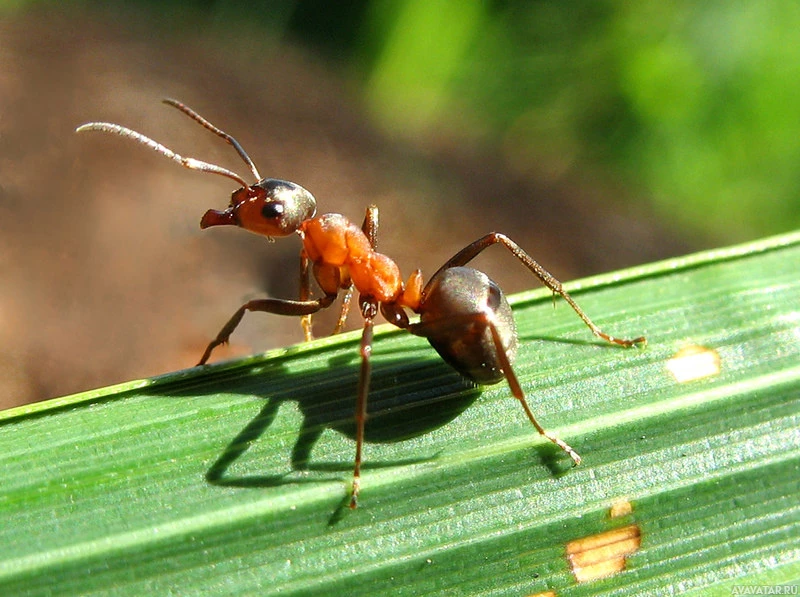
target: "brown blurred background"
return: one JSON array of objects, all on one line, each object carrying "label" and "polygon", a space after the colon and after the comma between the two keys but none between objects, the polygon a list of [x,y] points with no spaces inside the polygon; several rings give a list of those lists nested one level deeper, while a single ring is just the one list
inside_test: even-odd
[{"label": "brown blurred background", "polygon": [[[254,22],[225,3],[206,9],[174,3],[57,3],[3,5],[0,19],[0,406],[7,407],[191,366],[220,327],[243,301],[257,296],[296,297],[299,239],[291,237],[272,244],[232,227],[199,231],[199,218],[207,208],[224,208],[235,185],[226,179],[186,170],[138,145],[111,135],[73,133],[76,125],[95,120],[117,122],[149,135],[176,151],[250,174],[229,146],[159,100],[166,96],[180,99],[241,141],[264,175],[296,181],[314,193],[321,212],[339,212],[360,223],[367,204],[381,207],[380,250],[396,259],[405,275],[418,266],[427,276],[462,246],[491,230],[505,231],[562,280],[645,262],[749,236],[682,231],[646,199],[657,193],[645,185],[635,186],[587,152],[581,152],[538,128],[542,154],[526,139],[523,116],[501,136],[488,134],[472,104],[451,89],[448,102],[407,98],[408,122],[388,119],[376,106],[386,105],[382,77],[391,62],[377,32],[358,37],[359,25],[346,40],[326,39],[324,17],[310,13],[306,3],[289,3],[273,21]],[[297,320],[249,314],[219,358],[297,342],[302,338]],[[510,293],[535,286],[535,281],[498,248],[481,258],[480,265]],[[341,17],[381,23],[367,1]],[[594,95],[576,99],[590,111],[598,109]],[[247,9],[270,13],[265,4],[255,3]],[[397,24],[384,38],[396,41]],[[342,22],[328,22],[332,33]],[[319,331],[333,324],[320,320]]]}]

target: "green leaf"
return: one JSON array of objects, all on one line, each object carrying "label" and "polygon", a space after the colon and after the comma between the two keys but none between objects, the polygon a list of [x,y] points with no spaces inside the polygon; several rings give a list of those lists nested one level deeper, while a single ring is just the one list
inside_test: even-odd
[{"label": "green leaf", "polygon": [[[525,595],[550,590],[559,595],[728,594],[738,585],[772,585],[800,580],[800,233],[591,278],[568,285],[577,301],[604,330],[620,336],[648,335],[647,348],[625,350],[597,342],[570,309],[541,289],[513,297],[521,340],[516,369],[534,412],[546,427],[569,442],[584,458],[580,467],[534,431],[504,383],[478,391],[465,385],[423,340],[389,327],[380,327],[375,340],[370,436],[385,441],[367,444],[360,508],[345,508],[355,443],[338,429],[351,428],[358,365],[358,334],[347,334],[202,369],[193,369],[6,411],[0,414],[0,594],[379,595]],[[598,580],[577,581],[566,552],[568,543],[615,530],[629,538],[608,548],[628,546],[624,570]],[[701,347],[695,360],[712,367],[711,375],[680,383],[671,372],[675,356],[688,347]],[[613,505],[629,505],[630,512],[611,518]]]}]

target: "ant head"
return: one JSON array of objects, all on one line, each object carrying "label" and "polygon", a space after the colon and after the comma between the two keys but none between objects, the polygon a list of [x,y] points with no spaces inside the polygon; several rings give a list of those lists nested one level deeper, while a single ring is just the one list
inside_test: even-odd
[{"label": "ant head", "polygon": [[302,222],[313,217],[316,211],[316,200],[307,190],[292,182],[270,179],[262,179],[254,163],[242,147],[232,136],[218,128],[187,106],[176,100],[164,99],[165,103],[179,110],[213,133],[222,138],[233,147],[259,182],[250,185],[238,174],[220,166],[189,157],[182,156],[150,138],[131,129],[113,123],[95,122],[85,124],[77,128],[77,132],[98,131],[120,135],[142,144],[189,169],[224,176],[237,182],[242,186],[232,194],[230,205],[225,211],[209,210],[201,220],[201,228],[222,225],[235,225],[257,234],[269,237],[287,236],[299,230]]},{"label": "ant head", "polygon": [[235,225],[254,233],[269,237],[280,237],[289,235],[297,231],[303,222],[313,217],[316,212],[316,202],[312,194],[302,187],[292,182],[273,179],[263,179],[254,185],[241,188],[232,193],[230,206],[224,211],[208,210],[203,217],[200,225],[202,229],[220,225]]}]

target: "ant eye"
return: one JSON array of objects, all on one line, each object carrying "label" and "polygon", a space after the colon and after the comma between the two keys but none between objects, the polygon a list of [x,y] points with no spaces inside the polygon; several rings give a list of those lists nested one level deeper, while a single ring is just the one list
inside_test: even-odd
[{"label": "ant eye", "polygon": [[282,202],[274,201],[270,201],[265,203],[261,210],[261,215],[266,219],[275,219],[279,218],[283,215],[285,211],[285,207]]},{"label": "ant eye", "polygon": [[487,300],[487,305],[493,313],[498,309],[501,304],[502,300],[502,292],[498,286],[494,282],[490,280],[489,282]]}]

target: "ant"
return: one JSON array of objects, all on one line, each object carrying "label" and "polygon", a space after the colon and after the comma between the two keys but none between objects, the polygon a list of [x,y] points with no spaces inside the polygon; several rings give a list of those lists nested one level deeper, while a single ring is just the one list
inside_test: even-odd
[{"label": "ant", "polygon": [[[646,338],[618,339],[599,329],[563,288],[561,283],[507,236],[493,231],[460,250],[424,284],[420,269],[415,270],[404,284],[398,266],[387,256],[377,252],[378,208],[369,205],[361,228],[340,214],[316,215],[316,201],[309,191],[292,182],[262,177],[243,147],[232,137],[177,100],[167,99],[163,102],[179,110],[231,145],[249,168],[257,182],[251,185],[232,170],[178,154],[140,133],[114,123],[92,122],[78,127],[76,132],[99,131],[130,138],[192,170],[226,176],[242,186],[231,194],[231,202],[225,211],[208,210],[201,219],[200,229],[231,224],[270,239],[298,234],[302,242],[299,300],[267,298],[248,301],[237,310],[204,351],[198,365],[205,365],[216,347],[227,342],[247,311],[300,317],[306,340],[312,339],[311,315],[331,306],[341,291],[344,295],[339,320],[333,333],[340,331],[347,315],[354,287],[359,292],[358,305],[364,322],[360,345],[361,366],[356,401],[356,450],[349,505],[356,508],[361,482],[362,453],[370,378],[374,320],[380,312],[389,323],[428,340],[441,357],[462,375],[476,384],[494,384],[506,379],[512,393],[537,431],[568,454],[577,466],[582,461],[577,452],[564,441],[546,431],[533,415],[513,368],[518,342],[513,313],[501,289],[486,274],[466,265],[489,246],[501,244],[555,294],[559,295],[569,304],[594,335],[610,343],[625,347],[646,344]],[[318,298],[310,297],[310,279],[312,274],[323,294]],[[407,309],[420,317],[415,323],[410,321]]]}]

